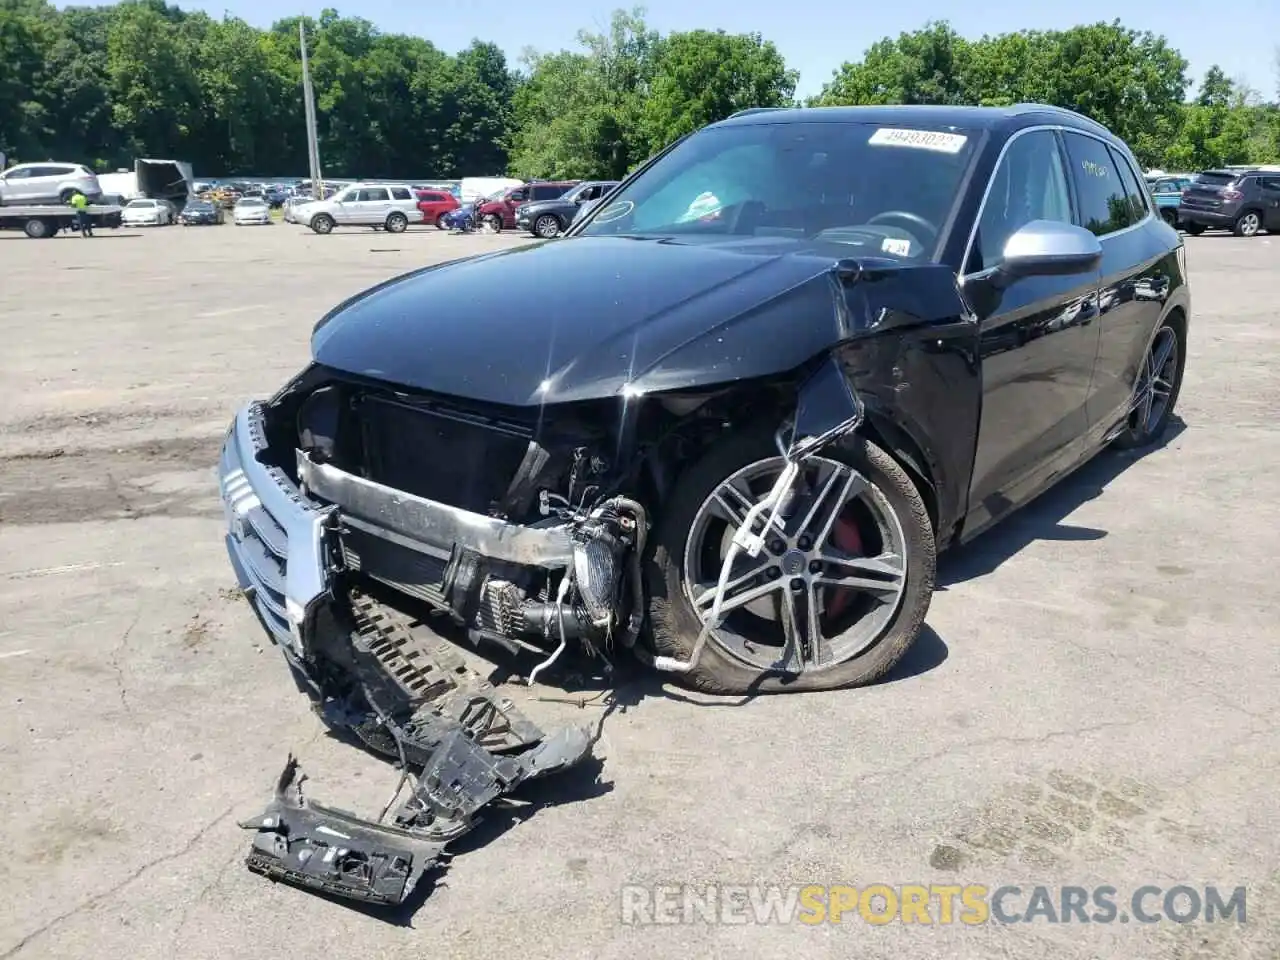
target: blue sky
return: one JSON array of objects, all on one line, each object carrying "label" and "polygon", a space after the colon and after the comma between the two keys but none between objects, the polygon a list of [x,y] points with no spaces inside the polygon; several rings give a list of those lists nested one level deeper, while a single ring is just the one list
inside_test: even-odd
[{"label": "blue sky", "polygon": [[[777,45],[791,67],[800,70],[800,96],[816,93],[843,61],[857,59],[865,48],[880,37],[918,28],[930,19],[947,19],[963,35],[972,37],[1021,29],[1060,29],[1083,23],[1120,19],[1129,27],[1161,33],[1190,61],[1190,73],[1196,81],[1211,64],[1218,63],[1230,77],[1242,77],[1269,99],[1276,97],[1275,55],[1280,39],[1280,0],[1241,0],[1212,7],[1203,0],[1076,0],[1070,4],[1035,3],[1030,0],[988,0],[984,3],[950,4],[940,0],[897,0],[891,3],[853,3],[843,0],[653,0],[646,4],[648,24],[663,32],[700,28],[742,32],[758,31]],[[631,4],[580,0],[436,0],[430,4],[387,0],[354,0],[346,5],[331,0],[178,0],[183,9],[203,9],[216,16],[227,12],[260,27],[297,13],[317,14],[326,6],[335,6],[342,14],[364,16],[386,31],[423,35],[443,49],[456,52],[476,37],[496,42],[514,60],[527,45],[546,51],[573,46],[577,29],[605,27],[614,8]]]}]

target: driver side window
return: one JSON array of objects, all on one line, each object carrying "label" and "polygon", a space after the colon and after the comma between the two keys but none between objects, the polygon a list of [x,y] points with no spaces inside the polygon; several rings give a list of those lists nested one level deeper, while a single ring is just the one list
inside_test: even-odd
[{"label": "driver side window", "polygon": [[1051,130],[1037,130],[1017,136],[1010,144],[993,176],[981,214],[967,273],[976,273],[996,267],[1002,262],[1005,243],[1016,230],[1035,220],[1047,220],[1071,224],[1072,219],[1065,164],[1056,135]]}]

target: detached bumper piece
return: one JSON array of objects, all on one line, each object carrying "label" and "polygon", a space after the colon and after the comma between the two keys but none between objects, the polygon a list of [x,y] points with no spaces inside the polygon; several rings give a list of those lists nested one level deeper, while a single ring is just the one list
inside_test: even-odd
[{"label": "detached bumper piece", "polygon": [[257,832],[245,863],[252,872],[307,889],[373,904],[396,905],[409,896],[425,871],[444,863],[446,845],[475,828],[482,808],[505,797],[526,781],[570,767],[589,756],[593,740],[587,730],[570,726],[549,737],[446,647],[417,643],[407,632],[380,616],[366,596],[352,593],[357,630],[352,643],[353,673],[361,682],[363,704],[373,708],[373,716],[331,701],[324,711],[329,722],[350,727],[370,747],[405,764],[401,779],[416,773],[412,789],[389,823],[363,819],[351,813],[311,802],[303,797],[297,761],[291,756],[277,784],[275,799],[262,815],[240,826]]},{"label": "detached bumper piece", "polygon": [[275,798],[261,816],[240,826],[257,832],[245,862],[249,870],[273,880],[367,903],[396,906],[408,897],[425,871],[444,862],[446,845],[471,830],[478,823],[477,812],[527,780],[569,767],[590,753],[590,740],[585,730],[569,728],[519,757],[497,757],[478,745],[460,728],[436,749],[390,825],[363,819],[349,812],[311,802],[303,796],[297,760],[291,755],[277,785]]}]

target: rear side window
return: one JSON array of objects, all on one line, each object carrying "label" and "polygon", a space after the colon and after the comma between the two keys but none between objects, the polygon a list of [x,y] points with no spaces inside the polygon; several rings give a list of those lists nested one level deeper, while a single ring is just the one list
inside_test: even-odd
[{"label": "rear side window", "polygon": [[1124,156],[1118,150],[1112,149],[1110,151],[1129,199],[1135,223],[1140,222],[1148,215],[1149,209],[1147,204],[1146,191],[1139,186],[1139,180]]},{"label": "rear side window", "polygon": [[409,200],[413,198],[408,188],[394,187],[391,192],[394,199],[399,200]]},{"label": "rear side window", "polygon": [[1081,225],[1101,238],[1131,225],[1137,221],[1125,188],[1108,148],[1103,142],[1083,134],[1064,131],[1062,135],[1067,147],[1070,168],[1078,199]]},{"label": "rear side window", "polygon": [[365,201],[386,201],[388,198],[388,191],[384,188],[371,188],[362,190],[360,196],[360,200]]},{"label": "rear side window", "polygon": [[1263,188],[1270,190],[1280,190],[1280,177],[1265,177],[1260,179],[1260,183]]},{"label": "rear side window", "polygon": [[534,186],[531,191],[531,199],[538,200],[554,199],[563,195],[567,190],[565,186],[549,185]]}]

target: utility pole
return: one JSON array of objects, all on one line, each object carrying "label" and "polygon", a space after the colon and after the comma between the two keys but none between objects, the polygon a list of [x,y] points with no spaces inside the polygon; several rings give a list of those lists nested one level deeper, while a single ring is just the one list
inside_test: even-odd
[{"label": "utility pole", "polygon": [[313,91],[310,74],[305,31],[305,19],[300,19],[299,28],[305,115],[307,130],[309,166],[314,199],[323,199],[323,194],[316,124],[317,124]]}]

